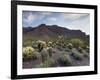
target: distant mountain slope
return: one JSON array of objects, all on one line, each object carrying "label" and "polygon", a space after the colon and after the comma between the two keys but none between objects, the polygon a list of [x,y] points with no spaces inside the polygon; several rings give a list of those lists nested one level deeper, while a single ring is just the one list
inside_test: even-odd
[{"label": "distant mountain slope", "polygon": [[47,39],[53,37],[59,37],[57,36],[62,35],[66,37],[79,37],[88,38],[89,36],[85,34],[85,33],[80,30],[71,30],[64,27],[62,27],[55,25],[53,25],[49,26],[51,25],[42,24],[34,28],[30,27],[23,27],[23,35],[26,36],[24,35],[29,35],[35,38],[35,37],[39,37]]}]

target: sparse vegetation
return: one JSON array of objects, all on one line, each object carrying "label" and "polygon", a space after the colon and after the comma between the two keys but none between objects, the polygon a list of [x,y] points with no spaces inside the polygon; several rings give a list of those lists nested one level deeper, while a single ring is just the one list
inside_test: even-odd
[{"label": "sparse vegetation", "polygon": [[83,54],[81,54],[77,52],[73,52],[72,55],[74,59],[78,60],[82,60],[83,58]]},{"label": "sparse vegetation", "polygon": [[77,64],[77,66],[84,65],[86,65],[81,63],[82,61],[85,61],[85,59],[89,59],[89,48],[90,50],[89,43],[89,42],[86,38],[86,40],[82,38],[84,37],[71,36],[67,36],[67,37],[64,35],[58,35],[55,37],[56,36],[46,39],[47,38],[42,39],[41,36],[37,38],[34,38],[34,36],[29,36],[31,35],[25,36],[24,34],[23,43],[23,51],[22,49],[23,56],[23,63],[24,65],[26,61],[27,62],[31,60],[33,65],[32,64],[33,68],[39,68],[43,67],[41,68],[48,67],[54,67],[69,66],[75,66],[75,63],[80,62],[80,64]]},{"label": "sparse vegetation", "polygon": [[60,64],[60,65],[64,66],[68,66],[72,65],[72,62],[70,56],[64,53],[62,53],[62,54],[58,60]]},{"label": "sparse vegetation", "polygon": [[47,60],[40,64],[35,67],[45,67],[43,68],[48,67],[54,67],[56,65],[54,60],[50,58],[47,59]]}]

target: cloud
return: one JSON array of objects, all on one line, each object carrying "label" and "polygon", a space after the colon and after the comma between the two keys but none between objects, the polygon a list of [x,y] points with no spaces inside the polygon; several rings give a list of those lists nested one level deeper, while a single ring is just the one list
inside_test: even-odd
[{"label": "cloud", "polygon": [[47,16],[53,15],[52,14],[52,12],[42,12],[42,15]]},{"label": "cloud", "polygon": [[57,19],[53,17],[49,18],[48,19],[48,20],[53,21],[57,21]]},{"label": "cloud", "polygon": [[78,14],[70,13],[62,13],[63,18],[70,20],[75,20],[88,15],[89,14],[80,14],[76,13]]},{"label": "cloud", "polygon": [[27,22],[30,22],[36,19],[37,17],[37,16],[32,14],[31,12],[27,17]]},{"label": "cloud", "polygon": [[56,24],[54,25],[59,25],[63,27],[65,27],[71,29],[75,29],[79,30],[80,28],[80,30],[85,32],[85,33],[89,34],[90,33],[89,29],[90,30],[89,14],[83,13],[85,14],[77,13],[59,13],[55,12],[57,13],[53,12],[49,12],[35,11],[24,11],[23,14],[23,26],[35,26],[42,23],[53,25]]},{"label": "cloud", "polygon": [[68,26],[69,29],[73,29],[78,30],[78,29],[86,33],[86,34],[90,34],[90,20],[89,16],[83,19],[78,19],[71,22]]}]

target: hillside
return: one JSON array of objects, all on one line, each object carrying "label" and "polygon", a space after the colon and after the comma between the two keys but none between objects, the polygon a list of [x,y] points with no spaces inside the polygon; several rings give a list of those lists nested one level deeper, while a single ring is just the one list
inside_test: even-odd
[{"label": "hillside", "polygon": [[60,35],[62,35],[66,38],[73,37],[77,37],[87,40],[89,39],[89,35],[87,35],[83,32],[80,30],[71,30],[67,28],[58,26],[59,25],[50,25],[42,24],[36,27],[23,27],[23,34],[26,38],[26,36],[30,37],[29,36],[33,38],[38,39],[38,38],[41,39],[42,38],[43,39],[47,39],[56,38]]}]

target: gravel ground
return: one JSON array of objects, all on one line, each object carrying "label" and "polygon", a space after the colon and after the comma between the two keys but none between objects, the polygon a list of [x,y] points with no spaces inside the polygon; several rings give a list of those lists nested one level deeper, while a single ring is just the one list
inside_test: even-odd
[{"label": "gravel ground", "polygon": [[[52,56],[52,60],[53,58],[56,62],[57,60],[62,53],[66,53],[70,55],[71,61],[72,59],[73,65],[71,66],[88,66],[89,64],[89,57],[83,57],[83,59],[82,60],[78,60],[74,59],[74,57],[70,54],[73,52],[75,52],[80,53],[75,49],[74,49],[71,51],[69,51],[69,49],[64,50],[60,50],[56,48],[53,48],[53,52],[54,52]],[[41,63],[43,61],[35,60],[30,60],[26,61],[23,61],[23,68],[27,69],[28,68],[35,68],[36,65]],[[60,63],[57,63],[57,67],[62,67],[58,64]]]}]

